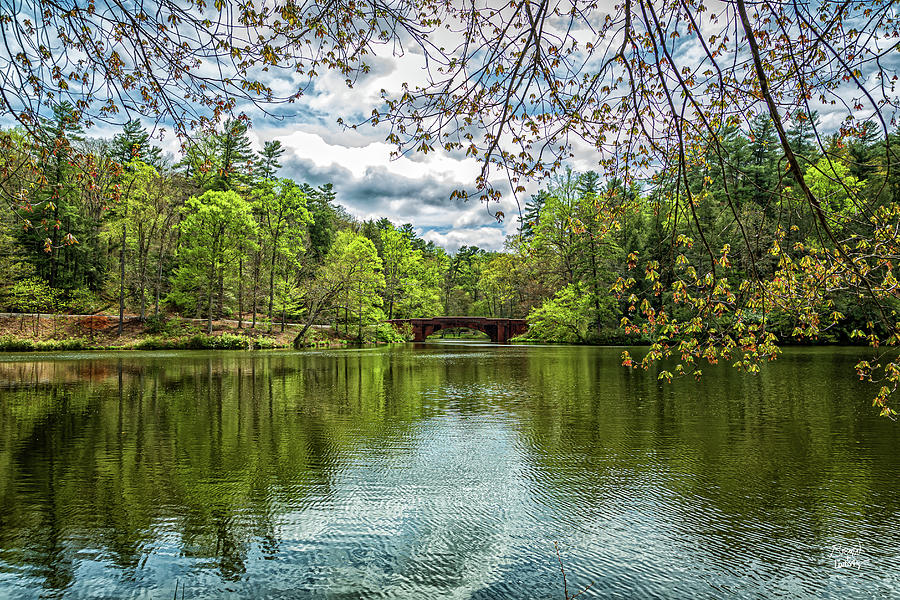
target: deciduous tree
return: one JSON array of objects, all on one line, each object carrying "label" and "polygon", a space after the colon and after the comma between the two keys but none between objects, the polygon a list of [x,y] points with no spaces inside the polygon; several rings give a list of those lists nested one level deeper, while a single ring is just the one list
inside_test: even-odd
[{"label": "deciduous tree", "polygon": [[209,191],[198,197],[191,197],[185,205],[183,219],[179,226],[182,234],[182,244],[178,252],[179,266],[175,274],[175,289],[181,294],[195,294],[195,302],[200,303],[199,294],[206,292],[207,333],[211,335],[214,312],[213,298],[217,283],[225,267],[235,261],[240,239],[255,235],[257,226],[253,217],[251,204],[234,191],[224,191]]}]

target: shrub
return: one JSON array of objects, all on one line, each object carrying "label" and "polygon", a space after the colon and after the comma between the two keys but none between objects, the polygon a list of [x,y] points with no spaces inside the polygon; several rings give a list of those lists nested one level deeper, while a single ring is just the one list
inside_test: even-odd
[{"label": "shrub", "polygon": [[73,314],[90,314],[100,310],[103,306],[103,302],[96,293],[84,288],[78,288],[68,292],[67,297],[64,301],[64,303],[69,312]]},{"label": "shrub", "polygon": [[403,332],[399,331],[392,325],[386,322],[381,322],[372,327],[371,339],[377,343],[397,343],[404,342],[411,338],[411,327],[407,326],[408,331]]},{"label": "shrub", "polygon": [[279,347],[279,346],[274,339],[261,336],[257,336],[253,341],[253,349],[273,349]]},{"label": "shrub", "polygon": [[12,299],[10,306],[18,312],[29,313],[50,312],[54,310],[62,294],[60,290],[50,287],[46,281],[38,277],[31,277],[15,282],[10,291]]},{"label": "shrub", "polygon": [[159,350],[170,349],[193,350],[236,350],[259,349],[272,349],[278,347],[277,343],[273,339],[260,336],[255,338],[239,335],[225,333],[219,336],[211,336],[204,334],[196,334],[185,338],[169,339],[156,336],[147,337],[136,343],[133,348],[143,350]]},{"label": "shrub", "polygon": [[140,340],[133,345],[133,348],[139,350],[151,350],[172,349],[176,348],[175,343],[179,340],[170,340],[151,336]]},{"label": "shrub", "polygon": [[204,349],[247,349],[252,347],[252,339],[244,336],[226,333],[219,336],[194,336],[190,339],[204,338],[201,343],[205,343],[208,345]]},{"label": "shrub", "polygon": [[27,339],[17,338],[13,336],[2,336],[0,339],[0,351],[11,352],[52,351],[66,351],[87,349],[91,347],[87,341],[78,338],[59,340],[34,341]]},{"label": "shrub", "polygon": [[50,340],[33,342],[35,351],[64,351],[90,349],[91,345],[86,341],[79,338],[61,340]]},{"label": "shrub", "polygon": [[2,336],[0,339],[0,351],[13,352],[18,352],[31,351],[34,349],[34,345],[31,340],[16,338],[12,336]]},{"label": "shrub", "polygon": [[170,330],[170,321],[164,314],[160,313],[160,314],[150,316],[145,319],[145,331],[152,335],[169,332]]},{"label": "shrub", "polygon": [[528,316],[529,329],[527,335],[527,339],[546,341],[576,343],[585,341],[589,327],[590,301],[589,297],[581,292],[577,285],[570,284],[557,293],[554,298],[545,300],[540,307],[534,307]]}]

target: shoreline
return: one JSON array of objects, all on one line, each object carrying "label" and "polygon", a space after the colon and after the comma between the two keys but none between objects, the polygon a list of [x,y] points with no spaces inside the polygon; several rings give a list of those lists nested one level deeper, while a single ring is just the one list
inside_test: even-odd
[{"label": "shoreline", "polygon": [[[172,316],[140,318],[136,315],[127,315],[123,322],[123,333],[118,335],[118,316],[105,314],[83,315],[11,313],[0,313],[0,353],[25,352],[171,350],[266,350],[314,348],[335,348],[406,343],[406,339],[377,339],[362,341],[344,336],[328,325],[314,325],[307,330],[304,340],[298,341],[296,336],[305,324],[287,322],[283,332],[280,324],[258,319],[256,328],[250,328],[247,318],[242,322],[232,319],[213,321],[213,335],[206,334],[206,320]],[[511,338],[510,343],[528,345],[567,345],[597,347],[647,347],[651,343],[645,339],[623,340],[618,336],[610,336],[607,340],[588,342],[561,342],[546,340]],[[812,342],[778,341],[779,347],[869,347],[861,343],[853,344],[843,340],[820,340]],[[461,341],[481,339],[471,336],[442,338]]]},{"label": "shoreline", "polygon": [[169,316],[141,319],[136,315],[126,315],[120,335],[118,316],[105,314],[83,315],[8,313],[0,313],[0,352],[44,352],[81,350],[98,351],[169,350],[267,350],[301,348],[335,348],[353,345],[359,342],[334,332],[330,326],[314,326],[308,329],[303,340],[296,339],[304,324],[286,323],[283,332],[280,324],[258,319],[256,328],[252,328],[250,319],[240,322],[229,319],[213,321],[213,334],[206,334],[206,320]]}]

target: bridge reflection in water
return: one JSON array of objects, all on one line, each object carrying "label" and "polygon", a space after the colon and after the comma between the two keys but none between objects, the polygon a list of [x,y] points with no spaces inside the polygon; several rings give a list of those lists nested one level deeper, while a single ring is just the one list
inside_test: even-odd
[{"label": "bridge reflection in water", "polygon": [[523,319],[478,317],[449,316],[445,317],[407,319],[392,319],[388,321],[397,328],[407,324],[411,324],[415,342],[422,342],[438,330],[450,328],[467,328],[481,331],[488,335],[493,343],[506,343],[511,338],[527,332],[527,322]]}]

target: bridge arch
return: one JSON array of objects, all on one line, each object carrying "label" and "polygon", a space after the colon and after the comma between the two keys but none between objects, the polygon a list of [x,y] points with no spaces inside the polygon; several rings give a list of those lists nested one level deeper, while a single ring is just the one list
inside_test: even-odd
[{"label": "bridge arch", "polygon": [[523,334],[527,329],[527,322],[523,319],[454,316],[416,319],[393,319],[388,321],[398,328],[406,324],[411,325],[415,342],[422,342],[436,331],[448,328],[467,328],[481,331],[488,335],[493,342],[502,343],[508,342],[510,338]]}]

